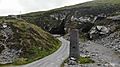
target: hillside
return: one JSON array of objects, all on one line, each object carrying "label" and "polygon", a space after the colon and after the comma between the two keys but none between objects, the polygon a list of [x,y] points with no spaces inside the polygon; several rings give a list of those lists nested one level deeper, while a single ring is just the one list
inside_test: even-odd
[{"label": "hillside", "polygon": [[27,22],[23,20],[9,19],[1,19],[0,22],[0,64],[11,64],[11,63],[16,65],[17,64],[25,64],[42,58],[52,53],[58,49],[60,45],[60,42],[51,35],[48,33],[44,31],[39,27],[30,23],[27,23]]},{"label": "hillside", "polygon": [[[70,18],[73,16],[76,20],[76,18],[79,19],[81,17],[88,17],[92,18],[90,20],[92,21],[95,16],[100,15],[112,16],[113,15],[118,15],[120,10],[120,1],[118,0],[96,0],[88,2],[75,5],[63,7],[62,8],[54,9],[49,11],[35,12],[22,15],[22,18],[26,20],[27,21],[32,22],[30,23],[34,22],[36,22],[32,24],[35,24],[41,27],[43,27],[41,28],[49,32],[55,34],[53,33],[57,34],[55,33],[59,34],[63,34],[65,33],[64,29],[64,26],[66,26],[68,22],[69,24]],[[63,27],[61,27],[62,25]]]},{"label": "hillside", "polygon": [[[80,35],[80,40],[83,42],[90,40],[96,41],[99,42],[101,40],[103,40],[102,44],[103,42],[104,44],[104,40],[102,39],[108,40],[106,45],[112,48],[118,52],[120,47],[115,47],[118,46],[119,43],[115,43],[111,45],[107,45],[112,43],[108,42],[110,41],[109,38],[110,36],[110,39],[112,34],[113,39],[119,40],[120,23],[120,0],[94,0],[92,1],[83,3],[75,5],[63,7],[61,8],[55,9],[48,11],[38,12],[30,13],[22,15],[22,18],[26,20],[26,21],[33,22],[33,21],[36,23],[32,23],[39,26],[46,31],[47,31],[53,34],[60,34],[64,35],[64,34],[69,32],[69,27],[70,27],[74,26],[74,22],[76,25],[77,23],[76,28],[79,29]],[[118,35],[113,35],[116,34]]]}]

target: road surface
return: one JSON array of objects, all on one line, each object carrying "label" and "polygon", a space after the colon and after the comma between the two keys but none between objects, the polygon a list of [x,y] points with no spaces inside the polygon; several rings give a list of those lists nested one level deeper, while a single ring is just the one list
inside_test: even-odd
[{"label": "road surface", "polygon": [[61,47],[54,53],[44,58],[39,60],[26,65],[20,66],[18,67],[60,67],[60,66],[65,59],[69,56],[69,41],[65,40],[65,39],[61,37],[59,38],[58,38],[62,43]]}]

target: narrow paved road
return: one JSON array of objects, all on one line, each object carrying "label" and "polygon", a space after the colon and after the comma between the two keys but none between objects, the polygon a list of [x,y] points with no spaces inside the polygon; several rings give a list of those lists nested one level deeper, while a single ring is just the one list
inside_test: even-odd
[{"label": "narrow paved road", "polygon": [[69,56],[69,41],[65,40],[64,38],[60,37],[59,39],[62,43],[61,47],[54,53],[44,58],[29,64],[21,66],[19,67],[60,67],[60,66],[65,59]]}]

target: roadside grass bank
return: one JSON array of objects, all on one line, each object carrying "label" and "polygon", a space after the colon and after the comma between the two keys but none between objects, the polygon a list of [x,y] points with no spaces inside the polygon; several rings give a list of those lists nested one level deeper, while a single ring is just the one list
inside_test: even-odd
[{"label": "roadside grass bank", "polygon": [[[91,59],[89,58],[91,57],[82,57],[80,56],[78,60],[78,64],[91,64],[96,62],[94,61]],[[68,63],[68,57],[61,65],[61,67],[64,67],[65,64]]]},{"label": "roadside grass bank", "polygon": [[[61,42],[60,41],[47,32],[43,30],[39,27],[35,25],[22,20],[10,19],[9,20],[5,19],[4,18],[4,23],[2,19],[0,19],[0,25],[3,26],[1,25],[5,23],[8,27],[9,26],[10,29],[13,33],[12,37],[7,40],[8,41],[10,42],[6,42],[5,45],[10,49],[16,50],[20,50],[21,48],[21,51],[19,55],[18,54],[17,58],[13,59],[13,62],[10,64],[0,64],[0,67],[8,67],[13,65],[14,66],[22,65],[27,64],[32,62],[43,58],[53,53],[60,48],[61,44],[60,46]],[[5,38],[0,38],[0,40],[2,40]],[[0,34],[2,34],[1,31]],[[8,55],[9,57],[9,54]]]}]

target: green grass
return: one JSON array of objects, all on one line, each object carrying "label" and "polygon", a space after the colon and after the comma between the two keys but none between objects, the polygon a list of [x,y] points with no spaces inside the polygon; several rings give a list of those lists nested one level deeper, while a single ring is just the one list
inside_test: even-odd
[{"label": "green grass", "polygon": [[[96,62],[89,57],[81,57],[81,55],[77,61],[79,64],[89,64],[94,63]],[[64,67],[64,64],[67,63],[68,63],[68,58],[65,60],[64,61],[61,65],[61,67]]]},{"label": "green grass", "polygon": [[91,58],[90,60],[90,57],[80,57],[78,62],[81,64],[86,64],[95,63],[95,60],[94,62]]},{"label": "green grass", "polygon": [[21,65],[33,62],[34,61],[38,60],[45,57],[46,56],[50,55],[51,54],[57,50],[60,46],[57,46],[56,49],[52,49],[51,51],[42,50],[42,52],[39,48],[35,47],[30,50],[31,54],[33,53],[33,55],[28,57],[29,58],[20,58],[16,59],[14,63],[12,64],[15,65]]}]

